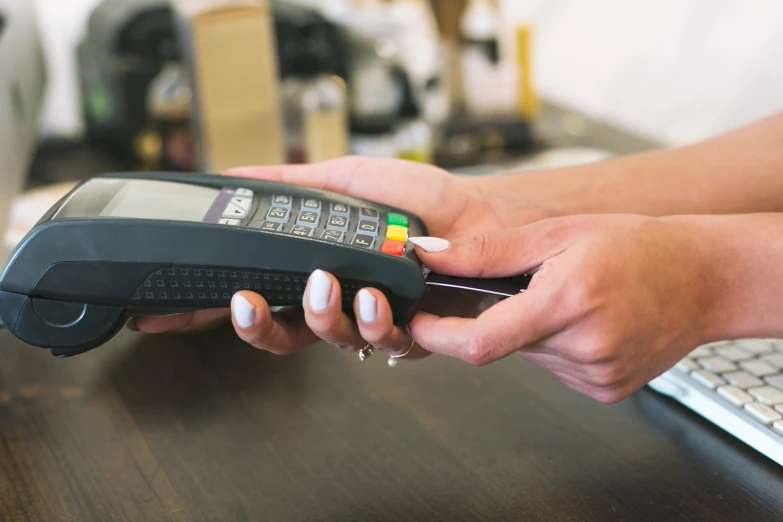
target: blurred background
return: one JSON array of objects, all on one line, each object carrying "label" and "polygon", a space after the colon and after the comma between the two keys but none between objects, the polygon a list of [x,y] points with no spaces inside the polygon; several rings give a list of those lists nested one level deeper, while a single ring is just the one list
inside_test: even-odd
[{"label": "blurred background", "polygon": [[214,172],[236,165],[313,162],[349,154],[412,159],[471,174],[593,160],[606,156],[696,141],[783,109],[783,73],[776,60],[783,52],[783,4],[773,0],[659,0],[655,2],[545,0],[0,0],[0,139],[0,165],[10,165],[0,179],[6,198],[22,189],[56,186],[45,200],[35,191],[16,201],[11,220],[21,231],[37,213],[28,205],[45,205],[70,183],[104,170],[196,170]]}]

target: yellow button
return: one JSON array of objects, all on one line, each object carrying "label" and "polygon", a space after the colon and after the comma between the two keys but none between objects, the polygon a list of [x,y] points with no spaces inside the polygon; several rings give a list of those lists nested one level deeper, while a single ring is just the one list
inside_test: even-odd
[{"label": "yellow button", "polygon": [[408,228],[396,225],[390,225],[387,227],[386,238],[388,239],[405,242],[408,237]]}]

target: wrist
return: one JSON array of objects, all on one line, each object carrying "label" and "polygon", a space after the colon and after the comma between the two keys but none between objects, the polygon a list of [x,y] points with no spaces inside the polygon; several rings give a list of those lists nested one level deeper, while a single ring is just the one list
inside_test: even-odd
[{"label": "wrist", "polygon": [[704,301],[702,317],[695,319],[704,342],[709,342],[747,338],[783,337],[783,247],[783,217],[771,214],[720,216],[692,216],[661,218],[680,224],[686,229],[699,253],[701,275],[699,279],[700,292]]},{"label": "wrist", "polygon": [[555,191],[553,187],[546,188],[539,183],[535,189],[528,182],[534,181],[535,174],[526,174],[504,175],[483,177],[467,178],[471,190],[476,196],[478,205],[482,207],[481,212],[485,215],[492,215],[497,224],[497,228],[511,228],[521,226],[541,220],[559,217],[566,215],[555,203],[557,199],[550,194]]}]

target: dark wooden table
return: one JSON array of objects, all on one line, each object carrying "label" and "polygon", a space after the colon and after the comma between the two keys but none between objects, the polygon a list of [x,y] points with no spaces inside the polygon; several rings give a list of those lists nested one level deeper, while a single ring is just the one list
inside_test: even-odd
[{"label": "dark wooden table", "polygon": [[4,331],[0,339],[0,519],[29,521],[220,520],[253,521],[382,521],[474,520],[577,521],[638,520],[767,521],[783,515],[783,469],[671,401],[645,389],[618,406],[603,406],[567,390],[546,374],[515,357],[479,370],[441,357],[388,369],[381,355],[361,364],[356,357],[320,343],[295,356],[275,357],[245,346],[226,329],[197,335],[146,337],[126,331],[104,348],[66,361],[53,358],[46,351],[24,346]]}]

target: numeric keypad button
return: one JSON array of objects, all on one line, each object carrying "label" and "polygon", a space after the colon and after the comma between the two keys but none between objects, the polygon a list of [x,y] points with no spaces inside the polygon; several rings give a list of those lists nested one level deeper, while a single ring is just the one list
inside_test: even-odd
[{"label": "numeric keypad button", "polygon": [[378,222],[368,221],[360,221],[357,227],[357,234],[362,234],[372,236],[377,236],[378,234],[379,225]]},{"label": "numeric keypad button", "polygon": [[259,228],[260,230],[274,232],[280,232],[283,226],[282,223],[278,223],[265,221]]},{"label": "numeric keypad button", "polygon": [[302,210],[310,210],[320,212],[321,208],[321,201],[314,199],[304,199],[301,206]]},{"label": "numeric keypad button", "polygon": [[330,206],[330,215],[342,215],[347,217],[350,216],[350,206],[340,203],[332,203]]},{"label": "numeric keypad button", "polygon": [[349,220],[347,216],[334,215],[329,217],[326,227],[327,230],[333,231],[348,232]]},{"label": "numeric keypad button", "polygon": [[359,213],[361,220],[365,220],[378,222],[380,218],[378,210],[366,208],[362,208]]},{"label": "numeric keypad button", "polygon": [[343,232],[331,230],[327,230],[322,234],[321,238],[328,241],[333,242],[342,243],[345,235]]},{"label": "numeric keypad button", "polygon": [[305,212],[301,212],[297,220],[297,225],[306,226],[314,228],[318,227],[320,217],[318,213],[314,212],[307,211]]},{"label": "numeric keypad button", "polygon": [[293,208],[292,207],[292,200],[291,196],[283,195],[277,195],[272,197],[272,202],[273,206],[277,207],[281,207],[289,209]]},{"label": "numeric keypad button", "polygon": [[368,249],[372,249],[375,243],[375,237],[361,234],[356,234],[351,244],[354,246]]},{"label": "numeric keypad button", "polygon": [[279,223],[286,223],[289,221],[290,211],[289,209],[277,207],[272,207],[268,212],[266,218],[267,221]]},{"label": "numeric keypad button", "polygon": [[311,227],[298,225],[292,228],[290,232],[293,235],[301,237],[312,237],[315,230]]}]

